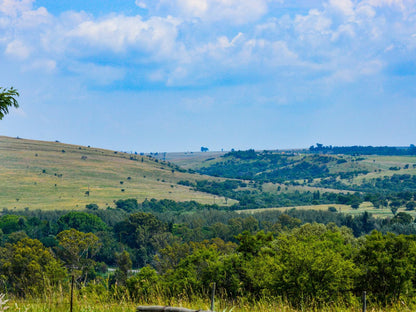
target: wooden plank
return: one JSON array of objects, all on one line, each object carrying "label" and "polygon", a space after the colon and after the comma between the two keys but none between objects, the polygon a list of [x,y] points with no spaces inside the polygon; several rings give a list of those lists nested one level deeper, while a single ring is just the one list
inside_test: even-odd
[{"label": "wooden plank", "polygon": [[195,310],[184,308],[173,307],[163,306],[140,306],[137,308],[137,312],[211,312],[213,311]]}]

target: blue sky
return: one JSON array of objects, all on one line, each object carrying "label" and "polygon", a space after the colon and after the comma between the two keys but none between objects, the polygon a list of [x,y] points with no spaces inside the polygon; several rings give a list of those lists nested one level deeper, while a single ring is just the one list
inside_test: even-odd
[{"label": "blue sky", "polygon": [[196,151],[206,145],[210,150],[249,149],[274,149],[308,147],[318,142],[328,145],[393,145],[407,146],[416,142],[416,0],[410,0],[173,0],[91,0],[87,1],[71,0],[0,0],[0,87],[16,87],[21,94],[19,100],[20,108],[12,111],[0,123],[0,135],[87,145],[118,150],[143,152]]}]

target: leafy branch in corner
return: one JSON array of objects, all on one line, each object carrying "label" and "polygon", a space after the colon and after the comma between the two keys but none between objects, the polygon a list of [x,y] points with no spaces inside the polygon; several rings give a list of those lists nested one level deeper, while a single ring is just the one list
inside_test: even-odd
[{"label": "leafy branch in corner", "polygon": [[9,113],[9,107],[14,107],[18,109],[19,105],[16,99],[19,95],[18,91],[12,87],[8,89],[6,88],[1,88],[0,86],[0,121],[4,116]]}]

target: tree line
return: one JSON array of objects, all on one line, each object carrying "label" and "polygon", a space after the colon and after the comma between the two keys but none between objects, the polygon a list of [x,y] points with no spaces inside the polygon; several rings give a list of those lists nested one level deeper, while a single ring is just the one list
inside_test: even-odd
[{"label": "tree line", "polygon": [[400,147],[378,146],[324,146],[323,144],[317,143],[316,146],[312,146],[309,148],[309,152],[314,153],[336,154],[353,155],[376,155],[395,156],[412,155],[416,155],[416,148],[414,144],[412,144],[408,147]]},{"label": "tree line", "polygon": [[[416,265],[416,225],[410,215],[401,212],[391,219],[376,219],[367,213],[353,217],[330,211],[311,211],[289,210],[285,212],[272,211],[251,215],[216,209],[188,210],[180,212],[175,207],[152,213],[143,211],[150,204],[137,203],[138,207],[129,212],[119,208],[67,212],[27,211],[14,212],[3,210],[0,220],[0,292],[7,292],[22,296],[41,293],[45,288],[57,287],[71,275],[75,275],[79,285],[90,288],[106,286],[108,291],[125,290],[133,297],[143,298],[157,291],[169,296],[206,293],[212,282],[216,282],[220,292],[227,298],[243,297],[253,301],[262,298],[284,298],[294,305],[302,304],[311,305],[332,302],[349,302],[363,290],[367,290],[374,300],[385,305],[396,300],[411,300],[415,293],[413,275]],[[148,200],[156,206],[166,207],[169,202]],[[116,267],[116,271],[107,279],[108,267]],[[131,273],[132,267],[141,269],[135,274]],[[135,200],[125,200],[128,204]]]}]

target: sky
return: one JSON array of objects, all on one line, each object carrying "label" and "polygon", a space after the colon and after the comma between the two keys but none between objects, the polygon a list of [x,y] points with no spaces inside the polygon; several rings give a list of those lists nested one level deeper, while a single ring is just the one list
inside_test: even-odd
[{"label": "sky", "polygon": [[20,93],[18,109],[13,109],[0,123],[0,135],[83,145],[133,152],[177,152],[198,151],[202,146],[215,150],[306,148],[318,142],[325,145],[371,145],[408,146],[416,143],[416,0],[116,0],[0,0],[0,88],[15,87]]}]

